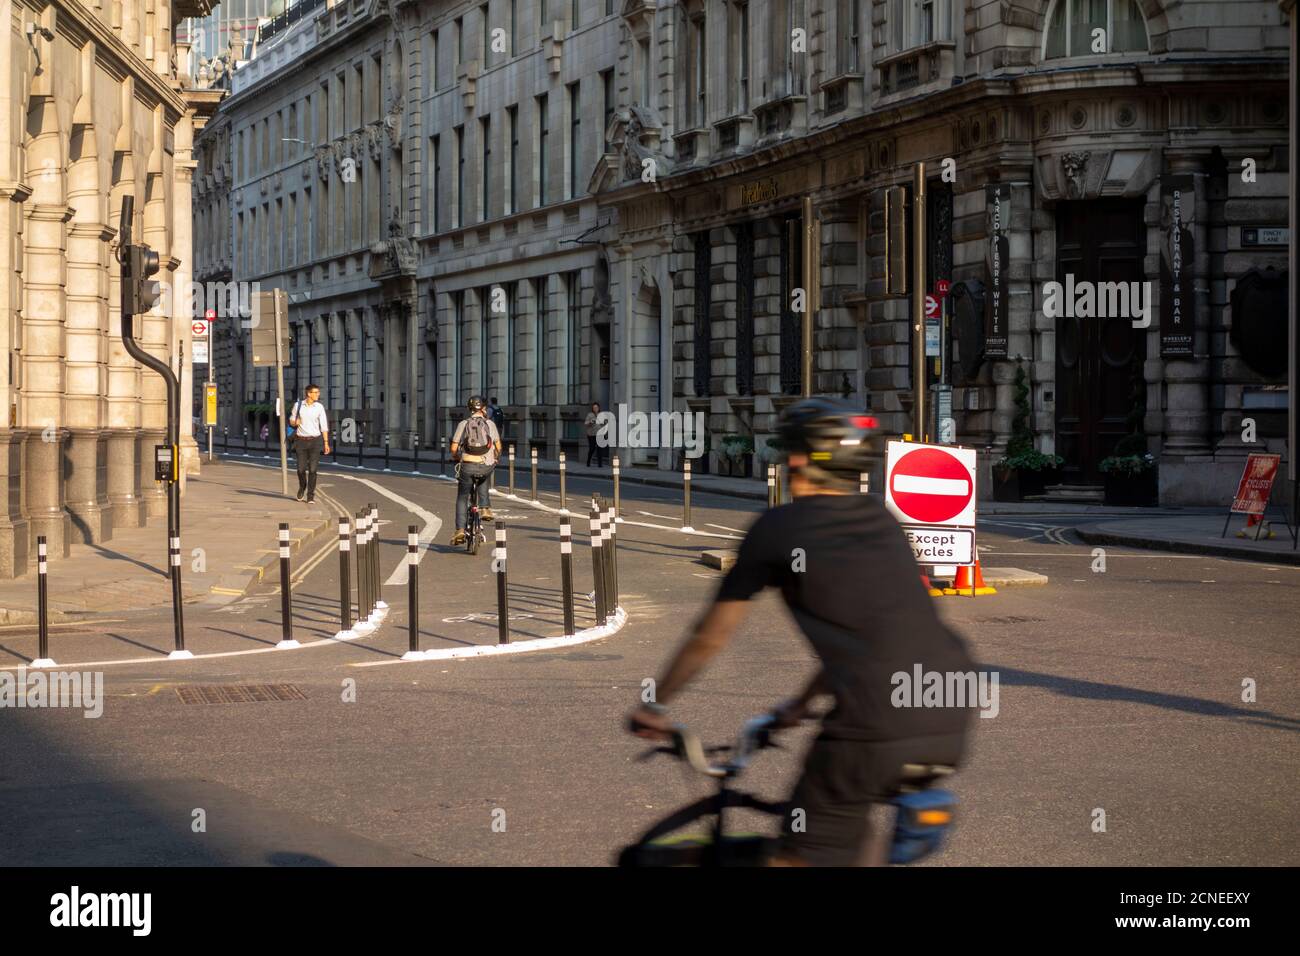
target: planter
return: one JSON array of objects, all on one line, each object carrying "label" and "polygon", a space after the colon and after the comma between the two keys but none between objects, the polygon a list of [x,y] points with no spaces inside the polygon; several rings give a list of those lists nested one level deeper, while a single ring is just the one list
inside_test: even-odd
[{"label": "planter", "polygon": [[1104,504],[1112,506],[1155,507],[1158,503],[1158,469],[1152,468],[1134,476],[1122,475],[1110,472],[1104,474]]},{"label": "planter", "polygon": [[1019,473],[1013,470],[1001,470],[994,468],[992,474],[992,482],[993,500],[1000,502],[1014,502],[1020,500],[1020,478]]},{"label": "planter", "polygon": [[1020,493],[1023,500],[1033,496],[1041,496],[1046,494],[1046,487],[1060,483],[1060,468],[1045,468],[1037,470],[1027,470],[1019,472],[1020,480]]}]

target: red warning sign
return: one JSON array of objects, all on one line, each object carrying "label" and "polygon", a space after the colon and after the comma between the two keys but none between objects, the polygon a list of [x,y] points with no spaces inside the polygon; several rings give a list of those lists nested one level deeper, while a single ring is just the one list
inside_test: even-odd
[{"label": "red warning sign", "polygon": [[977,453],[974,449],[900,442],[889,442],[887,454],[886,505],[898,520],[905,524],[975,526],[975,475]]},{"label": "red warning sign", "polygon": [[1249,454],[1229,512],[1236,513],[1261,515],[1265,513],[1273,485],[1278,472],[1281,458],[1280,454]]}]

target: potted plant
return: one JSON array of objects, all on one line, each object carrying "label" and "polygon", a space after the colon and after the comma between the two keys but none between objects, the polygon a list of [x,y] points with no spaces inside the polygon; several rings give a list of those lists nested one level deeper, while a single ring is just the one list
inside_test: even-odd
[{"label": "potted plant", "polygon": [[1114,454],[1102,460],[1098,466],[1104,476],[1105,504],[1115,506],[1131,506],[1150,507],[1158,504],[1158,465],[1154,456],[1146,452],[1146,437],[1138,432],[1126,436],[1117,443]]},{"label": "potted plant", "polygon": [[753,439],[749,435],[729,434],[722,437],[722,453],[728,463],[728,473],[733,476],[750,477],[751,473],[751,456],[754,451]]},{"label": "potted plant", "polygon": [[1023,365],[1018,363],[1014,384],[1015,413],[1012,422],[1012,432],[1004,455],[992,467],[994,499],[998,501],[1016,501],[1032,496],[1044,494],[1048,484],[1059,480],[1059,470],[1064,461],[1060,456],[1045,454],[1034,449],[1034,438],[1030,423],[1029,387]]}]

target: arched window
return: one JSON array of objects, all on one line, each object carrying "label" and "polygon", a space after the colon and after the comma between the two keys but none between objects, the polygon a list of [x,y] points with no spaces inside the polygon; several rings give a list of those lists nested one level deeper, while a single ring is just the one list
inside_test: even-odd
[{"label": "arched window", "polygon": [[1149,48],[1145,20],[1136,0],[1056,0],[1048,17],[1044,48],[1044,59],[1089,56],[1114,53],[1146,52]]}]

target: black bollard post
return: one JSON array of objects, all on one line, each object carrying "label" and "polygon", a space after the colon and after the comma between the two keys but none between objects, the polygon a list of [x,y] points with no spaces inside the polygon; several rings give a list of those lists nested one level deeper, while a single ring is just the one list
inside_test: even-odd
[{"label": "black bollard post", "polygon": [[340,517],[339,522],[340,591],[340,616],[341,630],[334,635],[336,639],[345,640],[356,636],[352,628],[351,574],[350,569],[351,527],[347,517]]},{"label": "black bollard post", "polygon": [[770,463],[767,466],[767,505],[769,509],[775,506],[775,465]]},{"label": "black bollard post", "polygon": [[243,425],[242,438],[242,453],[246,455],[249,451],[248,440],[248,427]]},{"label": "black bollard post", "polygon": [[169,518],[169,567],[173,600],[173,616],[175,635],[175,650],[169,655],[169,659],[186,659],[194,657],[185,647],[180,571],[180,539],[179,530],[174,520]]},{"label": "black bollard post", "polygon": [[605,502],[600,499],[601,514],[600,518],[603,567],[602,571],[604,582],[606,613],[607,620],[616,612],[616,604],[614,599],[613,580],[612,531],[611,527],[612,515],[611,510],[605,507]]},{"label": "black bollard post", "polygon": [[48,603],[47,580],[47,536],[41,535],[37,537],[38,555],[38,656],[29,666],[41,668],[55,666],[55,662],[49,657],[48,638]]},{"label": "black bollard post", "polygon": [[357,468],[362,469],[364,448],[364,429],[358,424],[357,431]]},{"label": "black bollard post", "polygon": [[576,632],[574,612],[572,564],[572,534],[569,511],[565,510],[560,514],[560,540],[563,606],[564,614],[564,635],[571,635]]},{"label": "black bollard post", "polygon": [[446,474],[447,439],[443,437],[440,440],[440,474],[445,476]]},{"label": "black bollard post", "polygon": [[388,473],[391,469],[390,467],[391,459],[390,461],[391,450],[390,433],[385,431],[383,436],[384,446],[384,471]]},{"label": "black bollard post", "polygon": [[689,458],[684,458],[683,485],[684,497],[683,502],[683,529],[692,529],[691,518],[691,463]]},{"label": "black bollard post", "polygon": [[372,530],[374,545],[371,557],[372,592],[375,610],[381,621],[387,616],[389,607],[382,597],[382,588],[380,558],[380,542],[381,538],[379,510],[377,504],[371,504]]},{"label": "black bollard post", "polygon": [[567,508],[566,479],[566,453],[563,451],[559,451],[559,475],[560,497],[560,508],[563,510]]},{"label": "black bollard post", "polygon": [[495,548],[493,558],[493,570],[497,575],[498,633],[498,644],[506,644],[510,643],[508,611],[507,580],[507,547],[506,530],[503,523],[498,521],[495,527]]},{"label": "black bollard post", "polygon": [[537,473],[538,461],[538,454],[537,450],[534,446],[531,450],[532,497],[533,502],[538,501]]},{"label": "black bollard post", "polygon": [[413,461],[412,474],[419,474],[419,445],[420,443],[418,433],[413,438],[412,449],[413,447]]},{"label": "black bollard post", "polygon": [[612,574],[611,589],[611,606],[616,611],[619,605],[618,566],[617,527],[617,511],[616,507],[611,507],[609,513],[609,523],[610,535],[609,540],[610,564]]},{"label": "black bollard post", "polygon": [[279,523],[279,551],[282,633],[281,641],[275,646],[279,649],[297,648],[301,645],[293,638],[292,611],[292,591],[289,526],[287,523]]},{"label": "black bollard post", "polygon": [[606,622],[605,615],[602,543],[599,525],[599,513],[593,500],[589,519],[591,541],[594,590],[593,594],[597,626],[603,626]]},{"label": "black bollard post", "polygon": [[[369,540],[368,531],[369,521],[364,508],[356,515],[357,541],[357,582],[358,604],[358,632],[369,633],[373,628],[373,623],[368,620],[372,609],[369,601],[369,580],[366,565],[368,558],[368,546]],[[365,624],[367,629],[362,631],[361,624]]]},{"label": "black bollard post", "polygon": [[620,460],[618,455],[613,455],[612,460],[613,490],[614,498],[614,507],[617,521],[617,515],[621,513],[620,478]]},{"label": "black bollard post", "polygon": [[420,659],[424,656],[420,649],[419,626],[418,582],[419,548],[418,527],[411,524],[408,528],[408,551],[407,555],[408,569],[408,651],[402,658],[409,660]]},{"label": "black bollard post", "polygon": [[509,491],[512,498],[516,496],[515,471],[516,446],[513,442],[509,447]]}]

